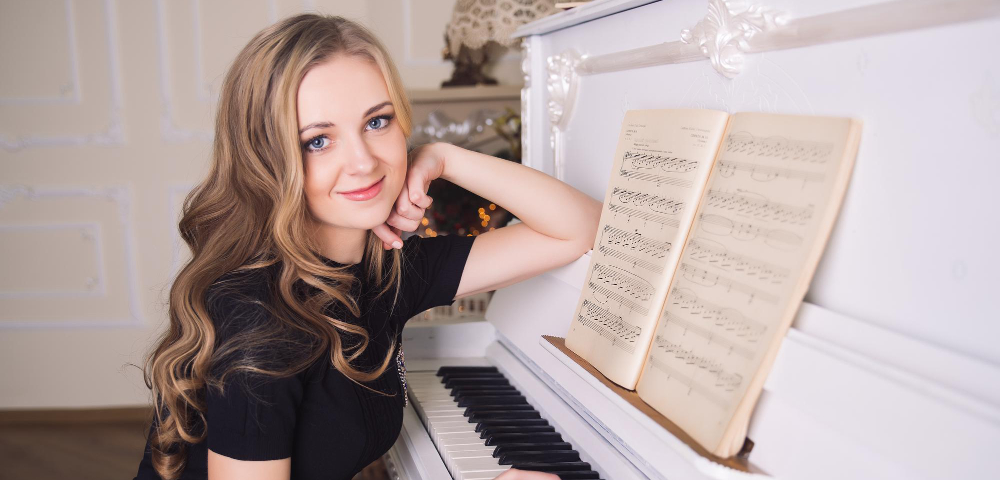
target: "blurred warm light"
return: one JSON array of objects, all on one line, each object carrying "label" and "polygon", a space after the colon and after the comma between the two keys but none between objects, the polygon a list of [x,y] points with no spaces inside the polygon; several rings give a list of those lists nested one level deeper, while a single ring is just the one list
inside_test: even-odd
[{"label": "blurred warm light", "polygon": [[421,219],[421,224],[425,226],[429,224],[429,220],[425,217]]},{"label": "blurred warm light", "polygon": [[491,210],[495,210],[496,209],[496,205],[491,203],[489,206],[490,211]]}]

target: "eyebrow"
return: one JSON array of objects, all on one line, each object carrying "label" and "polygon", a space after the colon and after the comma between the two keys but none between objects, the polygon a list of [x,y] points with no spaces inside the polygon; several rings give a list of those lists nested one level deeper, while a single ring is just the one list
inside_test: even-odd
[{"label": "eyebrow", "polygon": [[[299,132],[301,134],[310,129],[315,128],[326,128],[334,126],[334,124],[330,122],[322,121],[312,123],[300,129]],[[365,117],[375,112],[388,105],[391,105],[391,101],[384,101],[368,109],[362,116]]]}]

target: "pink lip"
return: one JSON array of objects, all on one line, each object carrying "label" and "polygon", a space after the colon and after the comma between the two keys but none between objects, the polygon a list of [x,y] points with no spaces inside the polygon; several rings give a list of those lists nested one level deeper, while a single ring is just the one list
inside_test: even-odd
[{"label": "pink lip", "polygon": [[349,192],[338,192],[349,200],[358,201],[368,200],[378,195],[381,190],[384,177],[369,187]]}]

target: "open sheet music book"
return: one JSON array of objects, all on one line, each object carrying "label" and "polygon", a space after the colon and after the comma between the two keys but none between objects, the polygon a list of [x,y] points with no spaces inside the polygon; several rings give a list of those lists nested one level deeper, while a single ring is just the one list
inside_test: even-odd
[{"label": "open sheet music book", "polygon": [[847,186],[860,139],[861,122],[846,118],[722,112],[709,110],[628,110],[622,125],[599,228],[582,294],[565,345],[618,385],[635,390],[640,398],[680,427],[707,450],[724,459],[738,453],[745,440],[750,417],[778,348],[803,298],[830,233]]}]

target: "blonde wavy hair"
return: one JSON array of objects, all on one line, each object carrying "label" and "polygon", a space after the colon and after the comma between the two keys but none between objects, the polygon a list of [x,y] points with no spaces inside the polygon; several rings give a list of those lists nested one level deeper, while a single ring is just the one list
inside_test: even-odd
[{"label": "blonde wavy hair", "polygon": [[[304,169],[297,120],[297,91],[308,69],[342,54],[374,61],[384,77],[397,120],[407,139],[411,132],[411,109],[396,68],[384,46],[370,31],[355,22],[336,16],[304,14],[285,19],[257,33],[236,57],[225,77],[218,104],[211,168],[207,177],[185,198],[179,231],[193,255],[172,283],[169,299],[169,327],[145,360],[143,371],[146,386],[152,390],[156,428],[149,437],[153,468],[166,480],[178,479],[188,458],[185,443],[203,442],[206,432],[204,388],[222,389],[225,377],[236,372],[282,377],[297,374],[326,354],[334,367],[356,383],[375,380],[389,367],[395,342],[378,369],[366,372],[350,365],[369,345],[369,333],[362,327],[323,314],[330,305],[342,305],[357,317],[362,312],[349,290],[356,280],[346,268],[324,264],[309,228],[310,215],[303,195]],[[255,271],[280,263],[280,269],[272,288],[269,321],[255,324],[251,335],[235,335],[216,347],[217,333],[209,314],[206,295],[224,274]],[[369,230],[363,259],[369,278],[381,287],[380,296],[396,285],[394,303],[398,296],[402,262],[400,250],[384,251],[381,240]],[[241,356],[219,374],[214,368],[233,351],[262,351],[265,345],[297,348],[308,353],[276,370],[258,359]],[[343,335],[360,338],[359,342],[347,346]],[[303,299],[302,286],[313,293]],[[291,332],[304,341],[289,341]]]}]

